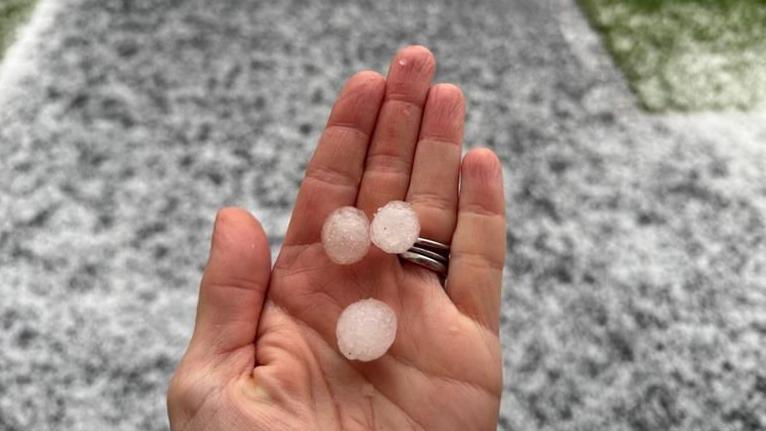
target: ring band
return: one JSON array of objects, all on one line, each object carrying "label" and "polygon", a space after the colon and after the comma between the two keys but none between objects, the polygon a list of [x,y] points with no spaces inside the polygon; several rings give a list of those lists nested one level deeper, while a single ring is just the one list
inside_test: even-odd
[{"label": "ring band", "polygon": [[431,258],[412,251],[407,251],[399,255],[401,258],[426,268],[431,270],[435,272],[440,275],[445,275],[447,271],[447,268],[445,264],[441,262]]},{"label": "ring band", "polygon": [[442,243],[424,238],[419,238],[415,241],[415,246],[422,248],[429,249],[441,254],[445,254],[449,257],[450,250],[450,246]]},{"label": "ring band", "polygon": [[448,262],[448,258],[443,255],[430,250],[414,246],[407,251],[428,257],[432,259],[440,262],[446,265]]},{"label": "ring band", "polygon": [[414,245],[404,253],[399,254],[400,258],[408,261],[433,271],[437,273],[442,279],[446,277],[449,264],[450,250],[450,246],[442,243],[424,238],[418,238]]}]

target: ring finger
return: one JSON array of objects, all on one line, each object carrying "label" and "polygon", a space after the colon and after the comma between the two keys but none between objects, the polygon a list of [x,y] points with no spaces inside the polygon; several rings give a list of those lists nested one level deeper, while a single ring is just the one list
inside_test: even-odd
[{"label": "ring finger", "polygon": [[415,156],[409,189],[407,195],[407,201],[411,203],[421,222],[421,237],[449,244],[456,225],[457,213],[459,173],[464,120],[464,97],[459,87],[449,84],[437,84],[432,87],[428,95]]}]

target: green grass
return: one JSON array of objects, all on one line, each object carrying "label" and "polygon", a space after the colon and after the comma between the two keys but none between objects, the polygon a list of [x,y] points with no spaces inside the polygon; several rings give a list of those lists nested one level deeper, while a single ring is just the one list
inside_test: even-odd
[{"label": "green grass", "polygon": [[680,111],[713,110],[730,108],[747,109],[763,101],[766,91],[766,0],[579,0],[595,27],[603,32],[606,44],[643,106],[650,111]]},{"label": "green grass", "polygon": [[0,59],[4,50],[10,44],[13,39],[15,27],[26,19],[33,8],[36,0],[0,0]]}]

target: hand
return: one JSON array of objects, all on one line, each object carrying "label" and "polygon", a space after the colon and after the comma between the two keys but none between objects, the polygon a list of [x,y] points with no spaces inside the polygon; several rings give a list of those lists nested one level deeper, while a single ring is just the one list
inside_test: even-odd
[{"label": "hand", "polygon": [[[495,430],[502,386],[500,345],[498,337],[500,290],[505,251],[505,226],[501,168],[497,158],[490,150],[472,150],[460,161],[465,102],[458,86],[431,83],[436,65],[432,54],[424,47],[410,46],[395,54],[387,78],[369,70],[352,76],[341,91],[304,178],[281,252],[272,271],[267,239],[258,221],[241,209],[222,209],[217,216],[208,263],[201,284],[195,329],[188,348],[169,386],[168,407],[172,430]],[[370,215],[390,200],[406,200],[413,204],[422,225],[421,237],[451,244],[451,261],[445,290],[433,272],[372,248],[360,263],[344,266],[332,263],[324,253],[319,234],[326,215],[340,206],[355,205]],[[388,303],[398,315],[398,335],[388,354],[372,362],[347,361],[338,351],[334,329],[340,312],[350,303],[370,296]]]}]

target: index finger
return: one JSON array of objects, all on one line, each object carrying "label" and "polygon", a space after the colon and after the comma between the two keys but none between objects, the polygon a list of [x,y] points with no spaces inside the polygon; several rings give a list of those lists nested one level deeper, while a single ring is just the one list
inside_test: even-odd
[{"label": "index finger", "polygon": [[305,244],[319,241],[322,224],[329,213],[335,209],[344,206],[354,205],[362,175],[370,137],[373,132],[385,89],[386,82],[382,75],[372,71],[362,71],[350,78],[338,96],[318,145],[308,166],[299,192],[285,239],[284,245]]}]

